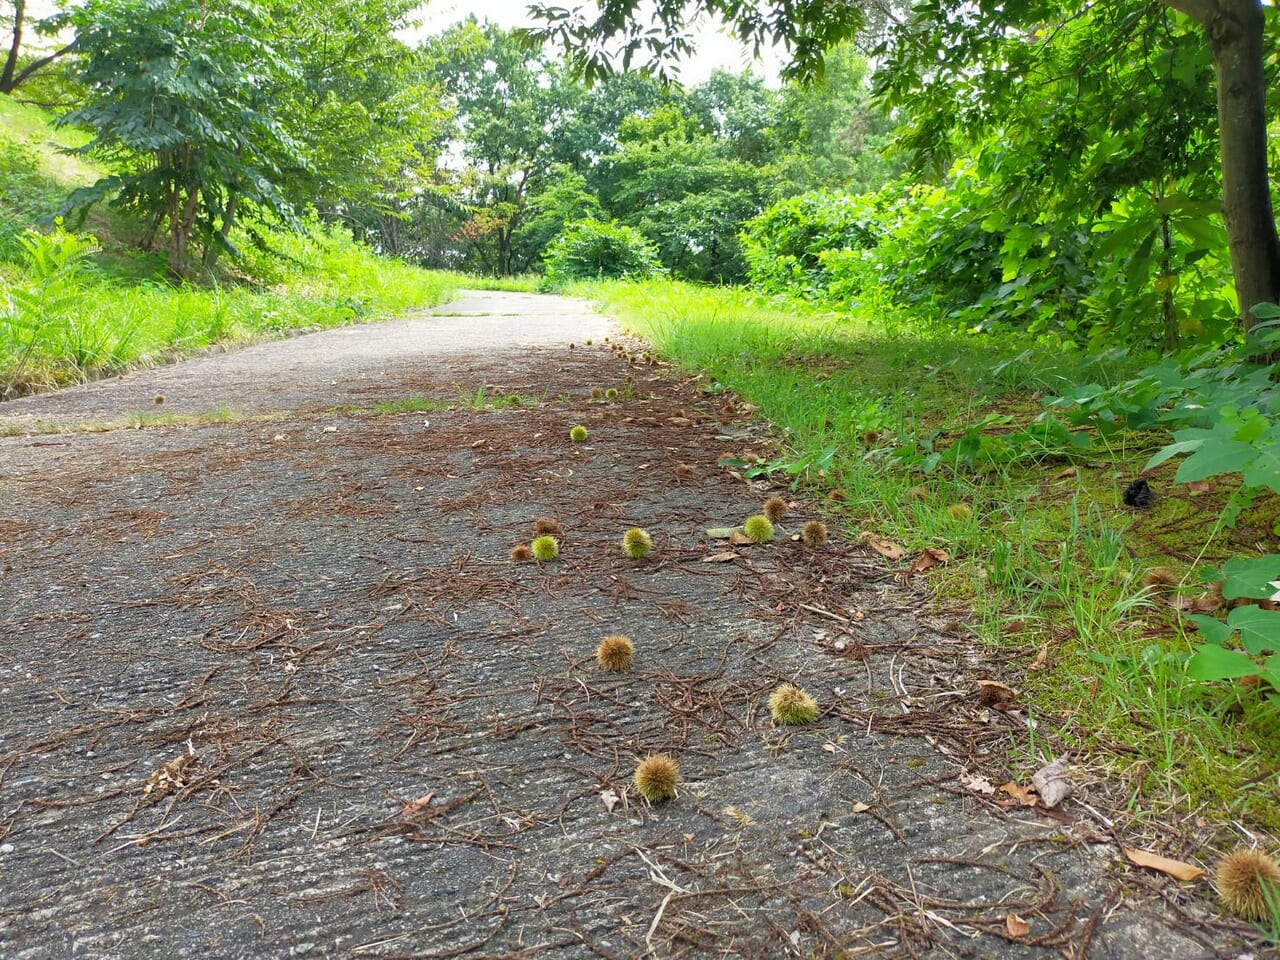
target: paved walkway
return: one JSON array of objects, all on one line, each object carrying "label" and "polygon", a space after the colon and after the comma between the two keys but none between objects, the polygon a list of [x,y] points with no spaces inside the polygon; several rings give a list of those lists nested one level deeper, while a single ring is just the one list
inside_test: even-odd
[{"label": "paved walkway", "polygon": [[[767,493],[715,466],[722,455],[767,452],[767,439],[723,396],[703,396],[695,379],[612,352],[618,331],[577,301],[480,293],[413,319],[315,334],[0,405],[0,424],[45,431],[0,440],[0,957],[232,957],[1162,957],[1237,956],[1235,933],[1196,892],[1129,866],[1089,810],[1071,803],[1052,817],[973,792],[961,772],[1030,776],[1023,725],[971,697],[970,680],[991,670],[958,626],[928,617],[921,597],[838,534],[819,551],[791,539],[816,508],[798,502],[770,546],[730,548],[705,533],[755,514]],[[630,782],[637,759],[655,752],[676,758],[684,780],[674,801],[651,808]],[[812,728],[775,727],[766,699],[785,680],[808,688],[822,707]],[[509,550],[532,537],[537,516],[561,524],[559,560],[513,564]],[[629,673],[602,674],[593,655],[600,638],[628,634],[637,651]],[[180,425],[74,432],[154,412],[157,393]],[[618,548],[623,531],[639,524],[654,536],[653,557],[632,562]],[[572,425],[588,427],[588,442],[569,442]]]}]

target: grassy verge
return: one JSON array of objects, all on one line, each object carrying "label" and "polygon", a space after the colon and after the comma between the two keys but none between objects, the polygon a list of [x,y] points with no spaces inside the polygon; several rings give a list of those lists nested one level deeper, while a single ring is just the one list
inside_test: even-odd
[{"label": "grassy verge", "polygon": [[[1192,647],[1173,602],[1205,592],[1195,569],[1268,539],[1276,505],[1260,504],[1231,531],[1216,522],[1225,492],[1211,489],[1194,496],[1169,482],[1170,465],[1151,479],[1161,493],[1151,511],[1125,508],[1121,493],[1165,438],[1151,433],[1130,434],[1069,457],[1030,442],[1024,451],[995,465],[925,469],[901,452],[944,449],[976,425],[992,436],[1025,428],[1045,409],[1039,398],[1074,382],[1120,383],[1133,369],[1086,360],[1066,351],[945,333],[916,332],[757,298],[745,292],[655,283],[594,285],[580,289],[683,368],[704,374],[704,389],[730,388],[758,407],[783,438],[769,475],[826,497],[851,532],[870,531],[909,549],[942,548],[953,561],[928,575],[939,601],[972,610],[974,628],[992,648],[992,670],[1022,690],[1034,714],[1053,719],[1061,748],[1087,754],[1103,788],[1126,804],[1135,821],[1201,814],[1221,824],[1236,820],[1273,833],[1280,830],[1274,771],[1280,767],[1280,719],[1275,708],[1247,690],[1197,685],[1185,680],[1182,658]],[[1171,569],[1180,583],[1163,594],[1142,582],[1155,567]],[[1011,758],[1011,776],[1038,758]]]},{"label": "grassy verge", "polygon": [[111,209],[95,209],[79,234],[37,227],[57,210],[70,190],[98,179],[102,172],[65,151],[83,141],[83,133],[54,127],[46,114],[0,95],[0,399],[108,375],[132,366],[158,362],[215,345],[381,318],[449,299],[460,285],[458,277],[379,257],[344,233],[314,225],[307,235],[269,234],[270,256],[241,239],[244,255],[218,285],[175,284],[166,277],[163,258],[137,250],[138,226]]},{"label": "grassy verge", "polygon": [[495,277],[451,272],[446,274],[453,284],[460,289],[491,291],[521,292],[530,293],[537,292],[542,276],[534,274],[504,277]]},{"label": "grassy verge", "polygon": [[[406,310],[447,300],[456,290],[451,277],[375,256],[342,234],[316,231],[307,237],[281,237],[289,258],[270,285],[198,286],[122,278],[86,259],[42,270],[10,264],[11,282],[0,281],[0,396],[10,396],[105,376],[135,365],[159,362],[220,343],[243,342],[296,330],[311,330],[388,317]],[[50,248],[74,242],[56,235],[35,242]]]}]

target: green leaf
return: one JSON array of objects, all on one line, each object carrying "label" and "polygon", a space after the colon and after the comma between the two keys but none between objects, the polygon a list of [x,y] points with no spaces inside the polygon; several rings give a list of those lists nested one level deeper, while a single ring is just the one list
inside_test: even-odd
[{"label": "green leaf", "polygon": [[1241,645],[1251,654],[1259,655],[1266,651],[1280,651],[1280,611],[1265,610],[1255,605],[1240,606],[1231,611],[1227,623],[1234,630],[1239,630],[1241,635]]},{"label": "green leaf", "polygon": [[1257,457],[1257,449],[1251,444],[1235,440],[1210,437],[1204,441],[1196,452],[1179,466],[1175,476],[1176,482],[1193,482],[1225,473],[1240,472]]},{"label": "green leaf", "polygon": [[1251,658],[1239,652],[1208,643],[1199,649],[1187,663],[1187,676],[1195,680],[1209,681],[1229,679],[1260,674],[1260,668]]},{"label": "green leaf", "polygon": [[1271,581],[1280,578],[1280,555],[1270,554],[1253,558],[1236,557],[1229,560],[1221,569],[1223,576],[1223,597],[1228,600],[1232,600],[1243,597],[1253,599],[1268,598],[1277,592],[1275,587],[1271,586]]},{"label": "green leaf", "polygon": [[1221,645],[1229,639],[1235,631],[1234,628],[1212,617],[1203,615],[1191,615],[1187,618],[1194,623],[1209,643]]}]

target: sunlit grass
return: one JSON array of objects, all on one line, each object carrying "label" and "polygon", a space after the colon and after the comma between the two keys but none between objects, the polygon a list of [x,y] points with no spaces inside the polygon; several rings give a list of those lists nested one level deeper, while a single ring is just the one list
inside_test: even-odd
[{"label": "sunlit grass", "polygon": [[[1133,817],[1202,810],[1280,830],[1280,810],[1265,772],[1280,767],[1277,711],[1261,700],[1237,703],[1185,680],[1182,664],[1193,646],[1172,609],[1140,584],[1143,573],[1157,564],[1181,569],[1194,586],[1196,562],[1228,556],[1231,549],[1213,511],[1182,496],[1162,496],[1153,510],[1137,514],[1122,507],[1120,493],[1163,440],[1153,434],[1122,434],[1083,452],[1034,451],[1012,462],[925,471],[898,452],[944,447],[988,414],[1008,416],[1011,430],[1031,422],[1045,409],[1039,398],[1076,382],[1116,383],[1128,377],[1144,358],[1086,358],[1062,347],[964,335],[927,325],[915,330],[898,318],[841,316],[793,302],[761,298],[746,291],[652,283],[583,285],[578,289],[685,370],[700,372],[704,390],[730,389],[757,407],[781,438],[771,475],[820,499],[838,490],[841,501],[826,501],[851,536],[868,529],[914,550],[938,546],[954,559],[929,575],[940,605],[967,608],[974,630],[1009,662],[1036,715],[1053,719],[1060,746],[1085,752],[1101,773],[1130,792]],[[1045,669],[1030,669],[1042,652]],[[1023,757],[1023,767],[1045,757]]]}]

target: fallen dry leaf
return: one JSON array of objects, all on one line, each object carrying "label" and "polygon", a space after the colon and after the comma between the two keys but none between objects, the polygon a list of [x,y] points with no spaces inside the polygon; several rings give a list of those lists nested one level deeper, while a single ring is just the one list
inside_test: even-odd
[{"label": "fallen dry leaf", "polygon": [[1041,647],[1032,663],[1028,664],[1028,670],[1037,671],[1045,669],[1048,649],[1047,645]]},{"label": "fallen dry leaf", "polygon": [[864,531],[855,541],[855,545],[868,547],[887,559],[896,561],[904,558],[909,554],[905,547],[880,537],[869,531]]},{"label": "fallen dry leaf", "polygon": [[907,578],[926,571],[936,565],[944,565],[949,562],[950,557],[945,551],[931,547],[925,549],[913,564],[906,574]]},{"label": "fallen dry leaf", "polygon": [[833,501],[842,502],[846,500],[846,492],[840,488],[834,488],[827,493],[827,498]]},{"label": "fallen dry leaf", "polygon": [[1048,808],[1053,808],[1075,793],[1075,786],[1066,776],[1068,757],[1064,755],[1035,772],[1032,777],[1032,783],[1038,794],[1043,805]]},{"label": "fallen dry leaf", "polygon": [[751,538],[742,533],[734,532],[728,539],[729,544],[733,546],[740,546],[751,545],[755,542]]},{"label": "fallen dry leaf", "polygon": [[1011,913],[1006,916],[1006,925],[1009,935],[1013,937],[1023,937],[1030,933],[1031,927],[1030,923],[1016,914]]},{"label": "fallen dry leaf", "polygon": [[867,811],[871,809],[870,805],[863,802],[855,802],[851,807],[851,812],[855,814]]},{"label": "fallen dry leaf", "polygon": [[416,799],[405,804],[402,809],[402,815],[406,817],[413,817],[418,815],[429,809],[433,801],[435,791],[431,791],[426,794]]},{"label": "fallen dry leaf", "polygon": [[1076,476],[1078,471],[1076,467],[1072,466],[1064,469],[1055,475],[1054,479],[1062,479]]},{"label": "fallen dry leaf", "polygon": [[701,562],[708,563],[719,563],[728,562],[738,558],[738,554],[732,551],[723,551],[703,557]]},{"label": "fallen dry leaf", "polygon": [[974,793],[986,796],[993,796],[997,788],[987,779],[978,775],[966,772],[962,772],[958,777],[960,784],[966,789]]},{"label": "fallen dry leaf", "polygon": [[612,813],[622,800],[616,791],[611,788],[605,790],[600,793],[600,798],[605,806],[607,811]]},{"label": "fallen dry leaf", "polygon": [[1209,491],[1212,487],[1212,483],[1206,479],[1201,481],[1188,482],[1184,486],[1192,496],[1197,496]]},{"label": "fallen dry leaf", "polygon": [[143,788],[143,795],[148,796],[155,792],[162,796],[187,786],[186,770],[197,758],[194,748],[188,742],[188,752],[162,764],[150,774]]},{"label": "fallen dry leaf", "polygon": [[1016,800],[1020,805],[1030,807],[1035,806],[1038,798],[1033,787],[1022,787],[1013,780],[1000,786],[1000,790]]},{"label": "fallen dry leaf", "polygon": [[998,681],[987,679],[978,679],[976,683],[975,694],[980,703],[987,706],[995,706],[999,704],[1013,703],[1017,697],[1017,692],[1011,687]]},{"label": "fallen dry leaf", "polygon": [[1153,852],[1124,847],[1123,850],[1127,858],[1134,864],[1159,871],[1183,881],[1193,881],[1206,875],[1207,871],[1194,865],[1164,857]]}]

